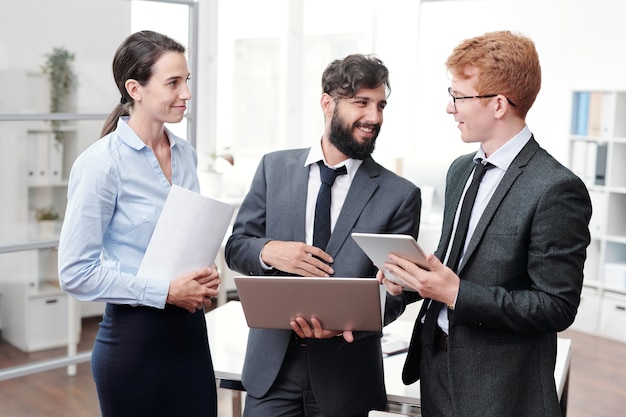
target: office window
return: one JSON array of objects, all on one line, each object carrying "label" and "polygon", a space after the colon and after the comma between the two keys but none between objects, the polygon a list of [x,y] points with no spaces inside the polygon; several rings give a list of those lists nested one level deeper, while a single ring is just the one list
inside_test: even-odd
[{"label": "office window", "polygon": [[243,183],[248,183],[263,153],[278,149],[308,146],[320,137],[323,127],[323,117],[319,104],[321,89],[321,73],[331,60],[356,52],[371,52],[370,43],[374,12],[367,1],[350,0],[341,2],[302,0],[298,1],[272,0],[261,2],[250,0],[227,0],[218,3],[218,55],[217,88],[218,92],[217,121],[214,150],[229,149],[241,163],[236,163],[235,173]]},{"label": "office window", "polygon": [[233,98],[231,107],[221,109],[232,112],[232,136],[229,142],[228,138],[219,136],[222,147],[228,146],[238,150],[247,148],[251,153],[261,152],[276,140],[276,133],[279,129],[278,111],[280,104],[280,84],[281,70],[279,65],[280,43],[279,38],[263,38],[261,39],[236,39],[233,44],[234,50],[232,93]]}]

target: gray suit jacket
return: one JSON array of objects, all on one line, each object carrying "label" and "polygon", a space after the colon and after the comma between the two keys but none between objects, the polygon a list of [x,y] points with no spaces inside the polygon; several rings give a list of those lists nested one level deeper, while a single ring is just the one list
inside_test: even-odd
[{"label": "gray suit jacket", "polygon": [[[309,169],[304,165],[309,148],[274,152],[264,156],[258,167],[249,192],[242,204],[225,250],[225,255],[229,268],[250,275],[263,275],[280,273],[265,270],[260,266],[259,255],[263,246],[270,240],[305,242],[305,209]],[[350,236],[350,232],[391,233],[403,233],[417,237],[421,204],[420,191],[415,185],[384,168],[368,157],[362,164],[354,178],[326,250],[334,259],[333,268],[337,277],[374,277],[377,269]],[[312,387],[320,407],[326,416],[346,416],[384,407],[386,402],[379,332],[355,332],[355,341],[349,345],[340,337],[310,341],[307,347],[310,363]],[[283,361],[291,336],[291,330],[250,329],[242,381],[248,393],[255,397],[263,397],[273,384]],[[387,298],[386,322],[395,319],[405,307],[402,296]]]},{"label": "gray suit jacket", "polygon": [[[574,320],[580,300],[583,278],[583,267],[590,238],[588,227],[591,214],[591,205],[587,189],[581,180],[554,159],[531,138],[511,164],[485,210],[472,236],[459,269],[461,281],[455,311],[449,311],[450,326],[448,356],[450,365],[449,378],[456,416],[500,417],[505,416],[560,416],[554,377],[557,332],[566,329]],[[473,168],[473,153],[456,159],[448,170],[442,235],[436,254],[442,260],[450,240],[455,214],[465,183]],[[419,378],[419,328],[417,324],[403,376],[407,382]],[[425,313],[425,302],[419,317]]]}]

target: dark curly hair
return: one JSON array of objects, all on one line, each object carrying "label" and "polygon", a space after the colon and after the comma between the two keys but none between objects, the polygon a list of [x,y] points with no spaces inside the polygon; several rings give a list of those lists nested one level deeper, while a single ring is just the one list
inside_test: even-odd
[{"label": "dark curly hair", "polygon": [[329,64],[322,74],[322,91],[337,99],[354,97],[359,89],[364,88],[375,88],[384,85],[388,97],[391,91],[389,80],[389,72],[387,68],[380,59],[372,55],[352,54],[341,60],[335,60]]}]

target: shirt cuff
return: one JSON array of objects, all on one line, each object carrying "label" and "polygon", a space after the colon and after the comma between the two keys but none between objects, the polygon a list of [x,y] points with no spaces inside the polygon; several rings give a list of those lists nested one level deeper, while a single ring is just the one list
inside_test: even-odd
[{"label": "shirt cuff", "polygon": [[164,310],[169,290],[170,281],[165,280],[151,279],[147,279],[142,305],[156,308]]},{"label": "shirt cuff", "polygon": [[259,262],[262,268],[265,270],[269,271],[274,269],[273,267],[268,265],[264,263],[261,257],[261,253],[259,253]]}]

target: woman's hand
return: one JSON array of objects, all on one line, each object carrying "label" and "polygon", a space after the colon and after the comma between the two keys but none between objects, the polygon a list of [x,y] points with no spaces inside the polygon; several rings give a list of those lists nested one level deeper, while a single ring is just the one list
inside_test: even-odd
[{"label": "woman's hand", "polygon": [[166,302],[184,309],[193,314],[197,309],[209,308],[212,304],[211,297],[216,297],[218,293],[217,289],[220,283],[219,273],[216,266],[196,270],[183,275],[171,281]]}]

